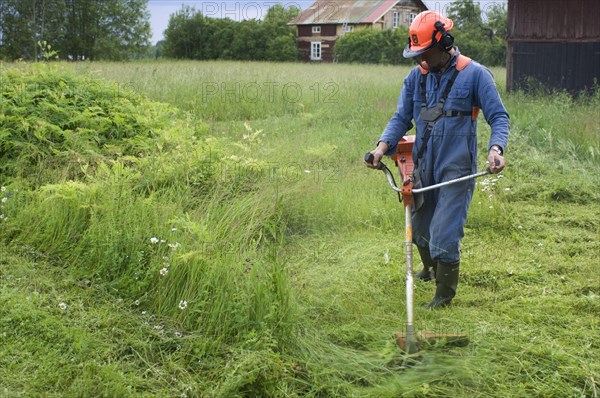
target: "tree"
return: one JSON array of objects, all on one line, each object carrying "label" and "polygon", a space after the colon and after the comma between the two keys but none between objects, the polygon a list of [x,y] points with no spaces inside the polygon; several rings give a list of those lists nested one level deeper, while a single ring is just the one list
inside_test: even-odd
[{"label": "tree", "polygon": [[206,45],[207,43],[206,55],[207,59],[220,59],[229,60],[234,59],[235,54],[232,53],[231,44],[233,42],[237,23],[229,18],[219,19],[207,18],[206,22],[207,30]]},{"label": "tree", "polygon": [[265,55],[265,59],[271,61],[285,62],[298,60],[299,56],[299,52],[296,43],[296,39],[294,34],[289,34],[272,37],[268,42]]},{"label": "tree", "polygon": [[147,9],[147,0],[117,0],[105,1],[99,2],[104,6],[101,10],[98,30],[100,34],[97,41],[96,52],[104,59],[120,60],[141,55],[147,52],[150,42],[151,30],[149,21],[150,15]]},{"label": "tree", "polygon": [[234,56],[234,59],[243,60],[266,60],[266,44],[268,37],[265,28],[259,21],[253,20],[246,20],[237,23],[236,30],[235,28],[233,41],[230,46],[231,51]]},{"label": "tree", "polygon": [[287,8],[280,4],[270,7],[263,22],[267,39],[267,45],[265,59],[273,61],[293,61],[297,60],[299,56],[298,49],[296,45],[295,28],[287,23],[295,18],[300,11],[298,8],[291,6]]},{"label": "tree", "polygon": [[150,36],[149,13],[147,9],[147,0],[66,0],[67,7],[68,29],[66,47],[67,54],[74,59],[98,59],[121,60],[147,51]]},{"label": "tree", "polygon": [[489,47],[487,50],[487,58],[489,59],[490,65],[505,65],[507,48],[506,41],[508,32],[507,27],[507,11],[503,3],[502,5],[495,4],[490,10],[488,14],[488,27],[493,31],[493,36]]},{"label": "tree", "polygon": [[295,34],[295,27],[288,25],[288,22],[295,18],[299,14],[300,10],[296,7],[291,6],[287,8],[280,4],[276,4],[269,8],[263,22],[270,32],[268,32],[274,35],[286,35],[290,33]]},{"label": "tree", "polygon": [[293,7],[286,8],[280,5],[273,5],[268,11],[263,21],[255,20],[246,20],[238,22],[228,19],[217,19],[205,17],[199,12],[190,7],[184,7],[170,17],[168,26],[165,32],[165,40],[164,55],[168,57],[188,59],[221,59],[254,60],[291,61],[298,59],[298,53],[295,41],[295,29],[287,24],[300,11]]},{"label": "tree", "polygon": [[37,60],[40,55],[40,47],[38,43],[45,40],[50,43],[60,43],[64,37],[64,0],[11,0],[9,1],[0,1],[0,34],[2,38],[0,52],[3,58],[12,59],[19,58]]},{"label": "tree", "polygon": [[164,53],[166,57],[181,59],[205,59],[205,53],[207,32],[205,28],[205,19],[201,12],[190,6],[182,6],[181,10],[170,16],[168,26],[164,33],[165,39],[165,44]]},{"label": "tree", "polygon": [[472,0],[458,0],[452,3],[448,9],[448,17],[453,20],[454,24],[451,34],[455,37],[455,41],[462,53],[479,61],[485,63],[485,59],[482,59],[483,53],[482,49],[485,36],[481,14],[481,10],[478,4],[474,4]]},{"label": "tree", "polygon": [[507,14],[504,5],[496,5],[491,8],[488,14],[488,21],[484,22],[481,13],[481,8],[471,0],[457,0],[448,7],[448,16],[454,21],[454,27],[452,30],[452,34],[462,53],[486,65],[505,65],[506,44],[505,42],[506,34]]},{"label": "tree", "polygon": [[40,48],[38,42],[46,41],[62,58],[77,59],[105,59],[118,60],[145,53],[149,45],[150,30],[147,0],[2,0],[0,4],[0,53],[4,58],[13,59],[22,58],[35,61],[40,58]]},{"label": "tree", "polygon": [[149,57],[157,58],[161,58],[164,54],[164,40],[159,40],[149,53]]},{"label": "tree", "polygon": [[483,23],[481,15],[481,9],[478,3],[477,4],[473,3],[473,0],[457,0],[448,6],[448,17],[453,20],[455,27],[461,30],[481,27]]},{"label": "tree", "polygon": [[400,27],[392,30],[363,29],[348,33],[337,40],[334,50],[337,58],[339,62],[375,63],[396,64],[407,64],[412,62],[402,57],[402,53],[408,36],[408,29],[404,27]]}]

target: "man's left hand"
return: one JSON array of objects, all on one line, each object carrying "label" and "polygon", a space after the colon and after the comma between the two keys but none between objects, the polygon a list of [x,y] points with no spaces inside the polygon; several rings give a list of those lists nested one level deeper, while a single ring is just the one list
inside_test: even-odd
[{"label": "man's left hand", "polygon": [[499,154],[498,152],[493,149],[489,151],[488,158],[488,163],[490,171],[494,174],[501,172],[504,168],[506,164],[504,157]]}]

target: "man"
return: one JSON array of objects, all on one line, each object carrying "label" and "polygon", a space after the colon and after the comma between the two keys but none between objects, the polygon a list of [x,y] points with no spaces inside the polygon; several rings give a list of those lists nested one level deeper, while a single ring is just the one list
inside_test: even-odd
[{"label": "man", "polygon": [[[419,180],[422,186],[428,186],[477,172],[477,115],[480,108],[491,128],[487,160],[492,173],[499,173],[505,166],[503,153],[508,141],[509,116],[501,101],[490,70],[460,54],[449,31],[453,26],[453,21],[437,12],[426,11],[417,15],[409,29],[409,42],[403,53],[404,58],[414,58],[418,64],[405,79],[398,102],[397,110],[389,122],[372,153],[374,161],[367,167],[376,168],[384,155],[393,155],[399,140],[416,124],[416,135],[413,153],[415,168],[414,177]],[[424,281],[435,279],[436,285],[435,295],[426,307],[433,308],[444,307],[450,303],[455,295],[458,283],[460,259],[460,241],[464,235],[464,227],[475,184],[474,179],[423,193],[423,205],[413,210],[413,241],[417,247],[425,268],[415,276]]]}]

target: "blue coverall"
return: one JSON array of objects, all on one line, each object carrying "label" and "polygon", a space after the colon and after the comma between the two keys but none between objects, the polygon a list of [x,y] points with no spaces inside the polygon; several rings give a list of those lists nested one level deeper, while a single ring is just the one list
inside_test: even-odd
[{"label": "blue coverall", "polygon": [[[450,263],[460,261],[460,241],[464,235],[464,226],[476,181],[470,180],[424,193],[424,203],[421,209],[413,212],[413,241],[416,245],[429,248],[432,260]],[[463,115],[442,117],[436,121],[421,161],[414,166],[420,169],[423,187],[475,173],[477,169],[477,121]],[[497,145],[504,150],[507,146],[509,127],[509,116],[501,100],[490,70],[473,60],[467,67],[460,71],[444,104],[444,110],[471,111],[474,105],[482,110],[486,120],[491,127],[491,135],[488,148]],[[385,142],[391,148],[386,155],[394,155],[399,140],[413,127],[412,120],[416,122],[416,135],[412,158],[417,163],[417,154],[423,142],[426,125],[420,118],[421,104],[421,70],[415,66],[405,79],[398,101],[397,110],[387,125],[379,140]],[[440,76],[428,72],[426,96],[427,107],[433,107],[437,104],[448,81],[454,72],[459,51],[455,46],[455,53],[450,65]]]}]

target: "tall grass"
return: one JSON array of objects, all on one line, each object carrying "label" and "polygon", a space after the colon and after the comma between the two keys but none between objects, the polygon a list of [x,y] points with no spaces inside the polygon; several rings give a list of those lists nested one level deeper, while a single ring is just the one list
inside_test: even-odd
[{"label": "tall grass", "polygon": [[[410,68],[405,66],[357,65],[320,65],[214,62],[161,61],[130,64],[78,64],[74,66],[79,72],[87,72],[117,82],[122,87],[133,88],[150,96],[155,100],[168,102],[193,113],[205,120],[227,122],[249,120],[261,120],[277,117],[295,117],[285,131],[269,131],[269,135],[283,135],[295,149],[293,139],[303,140],[302,129],[318,123],[325,141],[315,141],[321,144],[327,144],[341,134],[359,137],[365,143],[374,140],[393,112],[404,78]],[[545,149],[556,147],[566,155],[597,161],[600,131],[594,115],[600,101],[598,91],[575,99],[565,92],[546,92],[531,96],[518,92],[507,94],[505,90],[506,69],[495,67],[492,71],[510,114],[513,127],[519,133],[522,129],[529,145]]]},{"label": "tall grass", "polygon": [[[115,109],[105,109],[96,123],[114,125],[112,141],[98,143],[93,160],[62,136],[69,132],[76,135],[88,130],[89,119],[78,123],[70,117],[80,105],[83,113],[102,104],[99,98],[98,104],[64,100],[64,115],[48,122],[56,132],[55,136],[43,140],[62,151],[44,152],[32,167],[55,162],[55,157],[71,155],[69,160],[81,167],[66,180],[63,173],[51,174],[39,184],[24,184],[28,177],[15,170],[6,182],[11,190],[19,184],[35,188],[13,196],[15,205],[10,214],[11,228],[3,232],[15,242],[30,245],[59,263],[67,263],[77,275],[99,281],[124,298],[137,301],[163,315],[172,315],[185,328],[198,329],[217,340],[229,343],[245,336],[253,330],[278,337],[282,345],[289,339],[289,319],[293,316],[282,266],[277,256],[277,248],[281,245],[280,202],[277,192],[272,191],[267,202],[264,189],[258,196],[250,174],[246,175],[242,163],[234,168],[225,163],[224,143],[199,134],[198,123],[175,109],[148,103],[146,109],[131,109],[127,116],[139,121],[126,136],[121,136],[123,115]],[[93,96],[98,86],[65,74],[61,70],[43,70],[46,91],[60,100],[74,87],[85,99]],[[37,115],[35,101],[28,102],[33,96],[24,95],[25,108],[15,108],[13,98],[8,95],[3,105],[7,116],[21,111],[20,117],[37,124],[48,119],[46,115]],[[17,138],[7,135],[3,147],[12,149],[17,139],[45,149],[36,140],[38,131],[34,130],[34,138],[24,133]],[[17,85],[21,74],[9,70],[6,87],[8,92]],[[115,90],[115,102],[132,102],[133,93]],[[15,164],[28,155],[14,150]],[[133,139],[138,141],[137,150],[125,150]],[[13,171],[13,164],[6,162],[6,170]],[[157,151],[149,157],[147,150]]]}]

